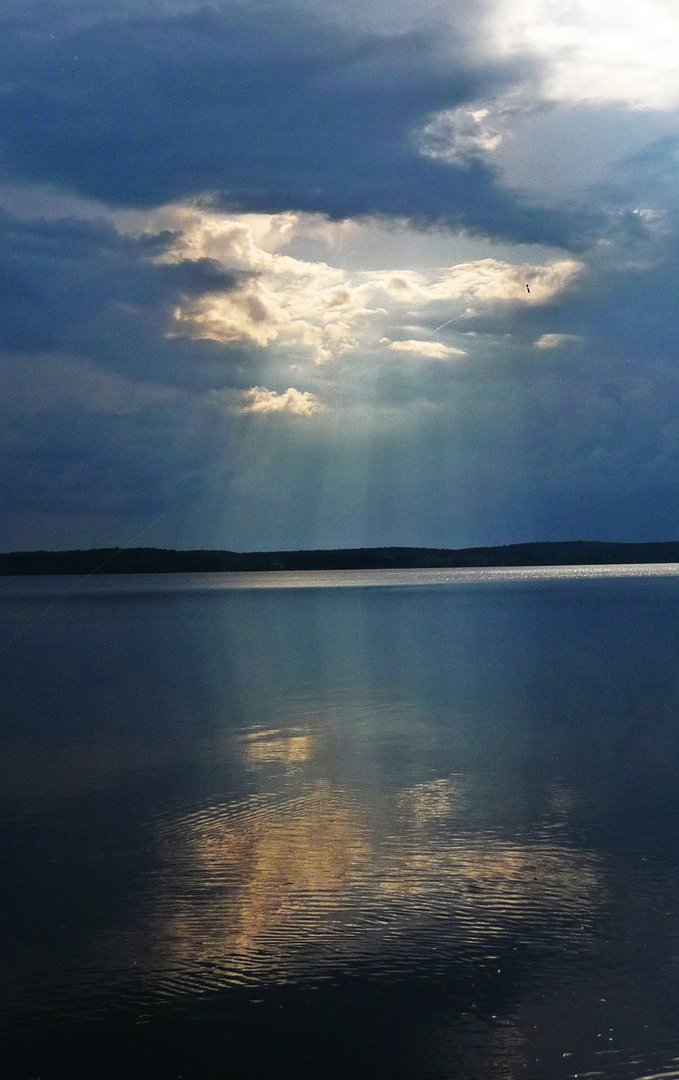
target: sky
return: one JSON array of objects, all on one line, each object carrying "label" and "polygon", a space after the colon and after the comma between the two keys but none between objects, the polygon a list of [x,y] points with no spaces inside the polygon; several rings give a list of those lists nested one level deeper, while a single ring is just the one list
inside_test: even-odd
[{"label": "sky", "polygon": [[679,8],[674,0],[356,0],[261,3],[257,0],[3,0],[0,26],[0,550],[122,545],[250,550],[407,545],[447,547],[574,539],[645,541],[679,539]]}]

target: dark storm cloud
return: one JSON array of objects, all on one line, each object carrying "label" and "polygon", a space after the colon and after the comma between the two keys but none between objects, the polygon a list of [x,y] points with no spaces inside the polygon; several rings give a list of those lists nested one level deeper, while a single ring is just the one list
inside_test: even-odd
[{"label": "dark storm cloud", "polygon": [[[3,467],[0,477],[0,515],[52,511],[68,514],[82,512],[120,515],[121,519],[137,514],[154,515],[178,505],[187,509],[202,499],[224,441],[218,428],[216,410],[203,409],[195,402],[183,399],[153,402],[151,393],[146,404],[131,386],[130,403],[137,394],[137,405],[124,412],[107,410],[104,399],[87,408],[78,392],[59,406],[37,411],[40,391],[36,391],[30,413],[0,406],[2,425],[0,439]],[[0,357],[0,383],[3,362]]]},{"label": "dark storm cloud", "polygon": [[[0,218],[0,542],[3,547],[3,523],[20,521],[22,515],[57,514],[62,525],[73,515],[100,515],[106,523],[95,542],[107,542],[106,529],[120,528],[119,540],[129,541],[132,519],[162,514],[177,506],[187,513],[222,480],[233,452],[232,439],[239,418],[222,409],[208,391],[227,386],[244,391],[256,381],[257,365],[267,362],[267,350],[166,338],[176,304],[217,289],[223,294],[241,287],[251,276],[205,258],[169,263],[155,261],[173,244],[174,235],[168,232],[136,238],[123,235],[106,222],[60,221],[20,221],[4,213]],[[31,531],[22,545],[36,546],[35,533]],[[12,525],[12,536],[21,536],[21,527]]]},{"label": "dark storm cloud", "polygon": [[641,151],[627,156],[617,171],[616,180],[618,187],[629,197],[632,191],[641,191],[652,198],[661,195],[666,205],[668,193],[675,195],[670,204],[676,206],[676,184],[679,171],[679,136],[672,134],[654,140]]},{"label": "dark storm cloud", "polygon": [[[165,333],[172,326],[172,311],[183,300],[215,290],[225,293],[242,285],[249,276],[239,271],[230,271],[208,258],[161,264],[155,260],[173,241],[169,232],[138,239],[122,235],[108,224],[72,221],[22,222],[0,213],[0,350],[11,353],[70,353],[91,358],[136,377],[183,384],[201,380],[201,367],[217,357],[222,365],[247,358],[247,350],[216,348],[209,342],[199,343],[166,340]],[[214,374],[206,380],[212,386]]]},{"label": "dark storm cloud", "polygon": [[0,460],[0,516],[2,520],[26,513],[99,514],[121,516],[156,514],[175,504],[190,506],[202,495],[228,436],[226,421],[203,392],[229,381],[252,385],[249,371],[232,373],[229,361],[248,361],[247,350],[214,348],[212,343],[168,340],[165,336],[176,303],[217,288],[222,292],[237,288],[246,278],[242,273],[226,271],[210,259],[165,264],[154,261],[174,240],[170,233],[134,238],[122,235],[108,224],[68,221],[20,221],[0,214]]},{"label": "dark storm cloud", "polygon": [[524,240],[576,245],[594,224],[503,192],[491,171],[478,160],[459,168],[423,157],[414,146],[413,134],[431,112],[490,95],[523,73],[507,65],[483,66],[470,57],[465,41],[457,41],[453,57],[449,32],[438,26],[388,36],[322,25],[313,15],[288,9],[221,5],[218,9],[130,18],[121,13],[98,18],[100,9],[91,8],[89,22],[76,7],[52,16],[50,5],[0,21],[3,49],[0,57],[2,168],[8,177],[55,183],[113,204],[147,206],[206,192],[215,193],[225,206],[251,211],[314,210],[339,218],[375,212],[465,225]]}]

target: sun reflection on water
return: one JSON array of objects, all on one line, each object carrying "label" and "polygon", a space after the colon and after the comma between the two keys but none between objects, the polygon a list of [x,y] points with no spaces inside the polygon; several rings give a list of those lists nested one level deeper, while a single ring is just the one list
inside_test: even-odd
[{"label": "sun reflection on water", "polygon": [[411,818],[415,824],[423,826],[430,822],[448,818],[455,808],[459,808],[463,797],[461,785],[454,786],[450,779],[438,779],[433,781],[417,784],[399,793],[397,800],[397,805],[401,814]]},{"label": "sun reflection on water", "polygon": [[[489,948],[496,940],[526,932],[586,947],[592,919],[603,894],[602,870],[594,854],[577,849],[544,830],[519,838],[493,830],[479,831],[472,822],[476,795],[469,779],[441,778],[388,792],[351,791],[324,778],[287,771],[278,791],[260,791],[237,803],[224,802],[159,824],[159,864],[144,933],[143,964],[149,977],[160,972],[168,994],[237,984],[322,978],[358,963],[378,966],[380,971],[415,966],[435,948],[442,964]],[[239,741],[248,767],[280,765],[285,769],[314,760],[318,736],[299,728],[285,732],[277,729],[250,731]]]},{"label": "sun reflection on water", "polygon": [[294,765],[304,763],[310,760],[315,750],[314,738],[311,733],[302,729],[285,730],[279,729],[257,730],[244,736],[243,741],[244,756],[248,764],[255,767],[262,764],[277,763],[285,765]]}]

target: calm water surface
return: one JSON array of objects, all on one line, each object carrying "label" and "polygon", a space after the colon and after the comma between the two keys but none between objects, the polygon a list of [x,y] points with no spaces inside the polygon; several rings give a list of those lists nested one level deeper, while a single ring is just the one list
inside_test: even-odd
[{"label": "calm water surface", "polygon": [[356,1077],[476,1080],[679,1077],[679,577],[674,567],[475,572],[433,571],[307,575],[222,575],[0,580],[0,1075],[3,1080],[258,1080]]}]

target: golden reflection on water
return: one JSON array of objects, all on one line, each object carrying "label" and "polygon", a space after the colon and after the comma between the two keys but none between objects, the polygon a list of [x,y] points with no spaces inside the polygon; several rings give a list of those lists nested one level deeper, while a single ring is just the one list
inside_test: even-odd
[{"label": "golden reflection on water", "polygon": [[[361,865],[368,866],[374,852],[355,813],[326,784],[320,784],[306,795],[275,806],[247,805],[233,813],[221,806],[175,823],[164,836],[163,852],[166,863],[164,879],[166,890],[160,902],[168,919],[163,931],[182,965],[207,955],[223,958],[238,956],[251,963],[259,948],[272,955],[285,951],[307,931],[313,935],[312,918],[322,920],[345,892]],[[174,888],[177,876],[191,885],[191,903],[187,904]]]},{"label": "golden reflection on water", "polygon": [[252,766],[257,766],[272,763],[287,765],[295,765],[305,763],[312,758],[315,748],[314,736],[303,729],[274,729],[270,730],[257,730],[245,736],[243,740],[244,755],[247,763]]},{"label": "golden reflection on water", "polygon": [[[360,798],[324,780],[306,783],[302,790],[255,796],[236,805],[223,804],[164,823],[160,831],[161,866],[148,927],[152,946],[145,963],[154,970],[174,971],[202,986],[300,978],[339,968],[357,959],[371,959],[385,967],[419,946],[409,933],[448,956],[479,948],[485,951],[501,934],[529,932],[586,944],[587,928],[602,893],[602,875],[595,856],[557,841],[543,831],[523,840],[464,828],[465,808],[474,797],[462,782],[443,778],[388,794]],[[285,738],[269,731],[245,744],[256,748],[254,762],[304,762],[311,746],[299,732]]]},{"label": "golden reflection on water", "polygon": [[462,803],[461,790],[455,788],[452,782],[448,779],[439,779],[419,784],[401,792],[397,798],[397,805],[402,815],[410,816],[415,824],[422,827],[428,823],[449,817],[455,808],[459,808]]}]

